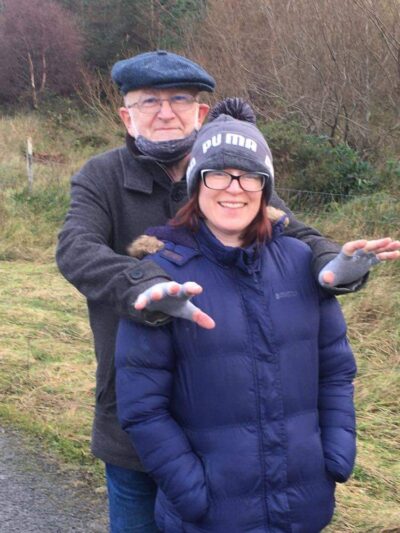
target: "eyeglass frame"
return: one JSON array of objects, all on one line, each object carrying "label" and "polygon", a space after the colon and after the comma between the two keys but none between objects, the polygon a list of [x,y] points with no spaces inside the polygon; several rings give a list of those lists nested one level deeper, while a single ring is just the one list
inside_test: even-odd
[{"label": "eyeglass frame", "polygon": [[[227,190],[231,185],[233,180],[237,180],[240,187],[243,191],[248,192],[259,192],[263,191],[266,185],[268,179],[272,177],[266,172],[246,172],[237,176],[229,173],[225,171],[216,169],[202,169],[200,172],[200,176],[204,186],[211,190]],[[205,174],[208,172],[219,172],[225,174],[231,178],[229,184],[225,188],[219,189],[209,187],[206,183]],[[240,179],[243,175],[244,176],[250,174],[257,175],[264,178],[264,180],[261,188],[256,190],[252,190],[250,191],[245,189],[242,185]]]},{"label": "eyeglass frame", "polygon": [[139,101],[125,106],[128,110],[129,109],[137,107],[138,111],[145,114],[154,114],[159,113],[162,108],[162,103],[167,100],[174,113],[178,112],[174,109],[174,105],[178,102],[171,102],[171,98],[172,99],[177,96],[186,96],[193,100],[188,103],[188,107],[185,109],[189,109],[193,104],[198,102],[198,96],[193,95],[186,93],[182,94],[176,94],[169,97],[165,98],[154,97],[158,104],[158,108],[153,110],[143,110],[141,107],[144,103]]}]

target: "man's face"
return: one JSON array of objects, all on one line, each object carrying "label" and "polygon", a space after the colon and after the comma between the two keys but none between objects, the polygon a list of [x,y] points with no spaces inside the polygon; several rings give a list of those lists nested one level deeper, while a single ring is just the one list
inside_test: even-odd
[{"label": "man's face", "polygon": [[[128,92],[124,98],[125,106],[120,108],[119,113],[129,134],[136,138],[140,135],[153,142],[181,139],[186,137],[201,126],[208,112],[209,108],[208,104],[200,103],[195,100],[187,102],[182,105],[179,101],[181,96],[181,101],[190,100],[198,94],[195,90],[174,88],[158,90],[158,89],[147,88]],[[163,99],[158,105],[156,99]]]}]

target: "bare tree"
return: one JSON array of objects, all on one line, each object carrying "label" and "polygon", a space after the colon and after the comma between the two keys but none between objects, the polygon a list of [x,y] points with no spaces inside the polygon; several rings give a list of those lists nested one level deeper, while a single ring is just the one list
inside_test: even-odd
[{"label": "bare tree", "polygon": [[80,76],[82,44],[82,39],[76,24],[70,14],[58,5],[50,0],[4,0],[4,8],[0,13],[0,68],[2,72],[0,79],[0,97],[4,100],[19,99],[28,97],[33,108],[37,108],[40,97],[46,89],[63,94],[67,94],[72,91]]},{"label": "bare tree", "polygon": [[328,136],[332,144],[342,141],[366,150],[385,142],[388,132],[394,132],[397,127],[400,105],[399,77],[400,73],[399,59],[400,5],[399,0],[297,0],[208,0],[206,17],[195,31],[191,30],[186,37],[186,45],[193,57],[208,67],[218,80],[218,96],[237,94],[251,99],[258,111],[266,117],[285,118],[296,118],[311,132]]}]

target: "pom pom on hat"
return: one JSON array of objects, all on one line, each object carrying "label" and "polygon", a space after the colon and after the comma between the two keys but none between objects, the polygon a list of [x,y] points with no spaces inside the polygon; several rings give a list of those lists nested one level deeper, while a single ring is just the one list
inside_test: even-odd
[{"label": "pom pom on hat", "polygon": [[231,98],[227,98],[223,100],[216,103],[211,109],[208,115],[208,122],[212,121],[222,114],[228,115],[236,119],[254,124],[256,124],[256,116],[250,104],[241,98],[235,97]]}]

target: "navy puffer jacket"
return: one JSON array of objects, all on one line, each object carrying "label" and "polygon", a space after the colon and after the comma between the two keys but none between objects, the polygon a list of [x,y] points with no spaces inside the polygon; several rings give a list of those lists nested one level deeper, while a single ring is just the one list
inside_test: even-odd
[{"label": "navy puffer jacket", "polygon": [[346,338],[346,327],[338,302],[317,289],[310,267],[311,253],[306,245],[289,237],[277,236],[259,253],[253,248],[245,249],[224,247],[203,225],[193,240],[189,234],[183,244],[176,244],[174,228],[164,249],[151,257],[177,282],[195,281],[204,287],[204,292],[193,301],[216,320],[216,329],[205,330],[188,321],[177,319],[164,327],[150,328],[125,319],[120,322],[116,352],[118,414],[122,425],[134,444],[145,467],[159,485],[156,506],[156,521],[160,530],[170,533],[251,533],[272,532],[317,533],[328,524],[333,514],[335,482],[346,481],[352,471],[355,455],[355,423],[352,382],[356,371],[354,359]]}]

